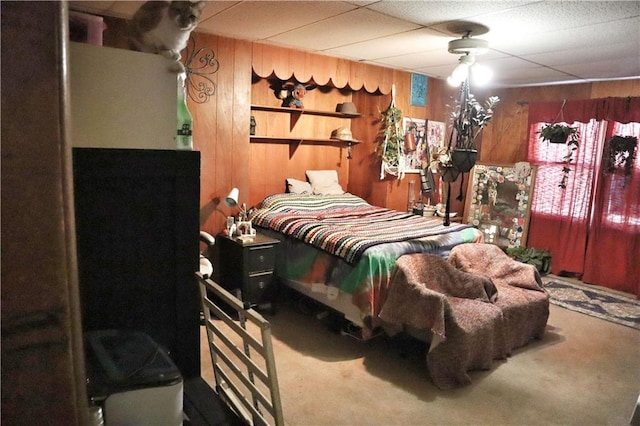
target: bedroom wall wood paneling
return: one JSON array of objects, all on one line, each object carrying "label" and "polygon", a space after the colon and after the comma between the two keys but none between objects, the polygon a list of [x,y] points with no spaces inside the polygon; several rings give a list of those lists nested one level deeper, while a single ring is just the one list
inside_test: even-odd
[{"label": "bedroom wall wood paneling", "polygon": [[238,212],[224,205],[224,199],[233,186],[240,190],[240,202],[248,203],[251,195],[250,178],[250,148],[248,143],[250,115],[250,92],[251,68],[250,57],[251,43],[202,33],[193,34],[197,48],[212,47],[220,64],[219,71],[212,76],[216,85],[216,94],[206,102],[199,104],[189,99],[188,106],[194,118],[194,149],[202,151],[200,215],[201,228],[215,235],[222,227],[226,216]]}]

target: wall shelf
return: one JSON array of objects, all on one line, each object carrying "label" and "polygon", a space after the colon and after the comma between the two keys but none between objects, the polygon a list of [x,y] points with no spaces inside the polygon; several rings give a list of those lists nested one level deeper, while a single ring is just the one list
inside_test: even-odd
[{"label": "wall shelf", "polygon": [[360,117],[362,115],[358,113],[353,114],[331,111],[326,111],[307,109],[301,109],[286,107],[276,107],[251,104],[251,110],[264,111],[284,113],[288,113],[294,116],[299,116],[303,114],[324,116],[331,117],[344,118],[348,119]]},{"label": "wall shelf", "polygon": [[289,144],[289,157],[292,157],[297,149],[301,144],[324,145],[344,146],[348,148],[348,158],[350,158],[350,149],[352,145],[358,144],[361,142],[356,140],[348,141],[337,139],[296,138],[290,137],[281,137],[259,136],[250,136],[250,143],[272,143]]},{"label": "wall shelf", "polygon": [[[259,136],[253,135],[249,137],[251,143],[276,143],[289,145],[289,157],[291,158],[297,149],[301,144],[324,145],[330,145],[348,148],[348,158],[351,158],[351,147],[361,142],[357,140],[349,141],[333,138],[313,138],[286,136]],[[276,113],[284,113],[290,115],[290,132],[294,128],[298,120],[303,114],[344,119],[351,119],[361,116],[357,113],[353,114],[331,111],[326,111],[285,107],[277,107],[251,104],[251,111],[262,111]]]},{"label": "wall shelf", "polygon": [[260,136],[256,136],[254,135],[249,137],[252,143],[276,143],[293,144],[298,145],[302,143],[324,145],[344,145],[346,146],[361,143],[357,140],[349,141],[339,139],[325,138],[327,139],[311,138],[282,137]]}]

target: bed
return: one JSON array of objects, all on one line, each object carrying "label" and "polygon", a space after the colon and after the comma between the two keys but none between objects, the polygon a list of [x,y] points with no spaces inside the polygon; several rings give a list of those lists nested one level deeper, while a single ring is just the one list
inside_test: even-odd
[{"label": "bed", "polygon": [[385,303],[397,259],[405,254],[428,253],[446,257],[453,247],[465,243],[478,243],[483,241],[482,232],[468,225],[453,223],[445,227],[441,218],[419,216],[371,205],[358,196],[348,193],[317,195],[294,193],[268,195],[251,214],[251,222],[264,233],[279,239],[274,273],[282,283],[343,314],[346,319],[360,327],[364,339],[380,326],[379,314]]}]

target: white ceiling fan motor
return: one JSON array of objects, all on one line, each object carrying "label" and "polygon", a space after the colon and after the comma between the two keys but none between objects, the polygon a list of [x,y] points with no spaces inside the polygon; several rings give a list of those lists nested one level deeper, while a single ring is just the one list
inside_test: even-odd
[{"label": "white ceiling fan motor", "polygon": [[481,24],[466,22],[459,22],[454,24],[450,24],[447,29],[454,33],[463,35],[461,38],[453,40],[448,43],[448,52],[454,54],[463,54],[478,55],[484,53],[488,50],[489,44],[486,40],[471,37],[489,32],[487,27]]}]

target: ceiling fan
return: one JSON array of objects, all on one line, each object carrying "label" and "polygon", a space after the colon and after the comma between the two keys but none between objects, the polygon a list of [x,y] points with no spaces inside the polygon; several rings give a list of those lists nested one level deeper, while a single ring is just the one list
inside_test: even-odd
[{"label": "ceiling fan", "polygon": [[489,81],[492,75],[491,70],[476,63],[476,56],[484,53],[490,48],[487,40],[472,37],[484,34],[489,31],[488,27],[481,24],[469,22],[456,22],[448,25],[446,29],[453,33],[461,35],[461,38],[451,40],[448,44],[448,51],[453,54],[462,55],[459,59],[459,63],[447,80],[450,85],[454,86],[458,86],[464,81],[471,77],[475,83],[481,85]]}]

